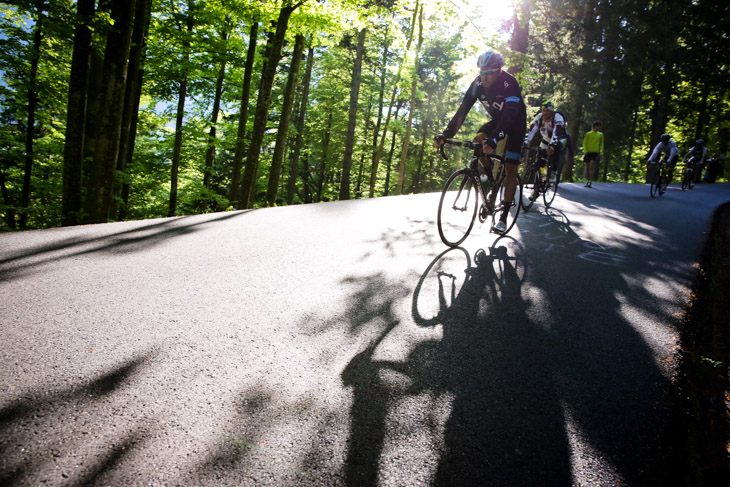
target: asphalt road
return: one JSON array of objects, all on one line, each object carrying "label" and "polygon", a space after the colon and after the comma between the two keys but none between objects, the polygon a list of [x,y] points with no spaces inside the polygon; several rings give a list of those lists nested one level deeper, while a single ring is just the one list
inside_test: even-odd
[{"label": "asphalt road", "polygon": [[507,238],[500,238],[477,226],[462,248],[449,251],[439,240],[435,222],[438,193],[5,234],[0,240],[0,485],[226,485],[317,486],[510,485],[642,485],[662,475],[662,446],[667,420],[666,396],[676,373],[676,316],[688,297],[688,288],[714,208],[730,199],[730,185],[700,185],[686,193],[673,186],[662,199],[650,199],[648,186],[595,183],[593,189],[565,183],[549,212],[538,202]]}]

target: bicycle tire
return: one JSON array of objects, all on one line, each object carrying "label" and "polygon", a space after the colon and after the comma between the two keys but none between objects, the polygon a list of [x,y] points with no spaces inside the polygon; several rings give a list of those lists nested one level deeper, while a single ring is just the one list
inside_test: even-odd
[{"label": "bicycle tire", "polygon": [[689,170],[685,170],[683,174],[681,189],[683,190],[687,189],[690,175],[690,171]]},{"label": "bicycle tire", "polygon": [[521,200],[521,206],[524,211],[528,211],[534,204],[539,195],[539,174],[534,165],[530,165],[525,171],[523,178],[523,194]]},{"label": "bicycle tire", "polygon": [[659,192],[660,184],[661,171],[657,170],[651,182],[650,187],[650,195],[652,198],[656,197],[657,193]]},{"label": "bicycle tire", "polygon": [[662,177],[660,180],[660,190],[659,192],[660,196],[664,196],[663,195],[666,191],[670,182],[668,178],[668,170],[665,168],[662,172]]},{"label": "bicycle tire", "polygon": [[467,169],[461,169],[454,172],[445,183],[439,202],[437,217],[437,225],[440,237],[443,243],[451,247],[456,247],[466,239],[473,227],[477,212],[481,203],[478,191],[475,185],[480,183],[473,178],[471,172]]},{"label": "bicycle tire", "polygon": [[[520,210],[523,193],[522,182],[518,173],[516,174],[517,182],[515,193],[513,200],[509,203],[510,205],[509,213],[506,222],[506,228],[502,235],[506,235],[512,228],[516,222]],[[504,204],[505,179],[504,174],[500,180],[497,196],[499,202],[492,215],[492,226],[496,223],[502,212],[501,205]]]},{"label": "bicycle tire", "polygon": [[557,190],[559,179],[557,173],[555,176],[555,182],[551,184],[550,179],[552,176],[553,171],[548,167],[545,184],[545,190],[543,193],[543,200],[546,207],[548,209],[554,200]]},{"label": "bicycle tire", "polygon": [[691,171],[690,172],[688,184],[688,189],[692,190],[693,189],[695,185],[696,169],[695,169]]}]

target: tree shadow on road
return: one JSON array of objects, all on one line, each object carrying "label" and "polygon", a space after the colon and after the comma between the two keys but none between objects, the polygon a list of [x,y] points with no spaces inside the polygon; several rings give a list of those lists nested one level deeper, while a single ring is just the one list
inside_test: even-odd
[{"label": "tree shadow on road", "polygon": [[[211,217],[207,215],[191,217],[181,217],[149,223],[145,222],[126,222],[118,224],[96,225],[92,227],[74,227],[0,235],[0,241],[5,248],[0,255],[0,282],[7,281],[35,272],[45,264],[100,252],[141,252],[172,238],[190,234],[210,224],[223,221],[249,213],[245,211],[222,213]],[[119,225],[131,225],[131,229],[116,231]],[[34,244],[28,247],[24,239],[26,234]],[[19,250],[15,251],[10,245],[9,239]]]},{"label": "tree shadow on road", "polygon": [[[106,474],[117,468],[127,454],[131,453],[144,441],[145,433],[144,428],[138,425],[126,431],[121,438],[115,437],[107,443],[100,437],[107,426],[106,422],[116,421],[104,405],[112,395],[125,385],[149,359],[149,355],[133,358],[84,383],[61,389],[51,383],[46,387],[50,390],[38,390],[4,405],[0,411],[0,485],[37,485],[48,482],[52,485],[97,485],[103,481]],[[80,447],[96,442],[100,443],[94,458],[84,458],[83,454],[77,457]],[[100,416],[94,415],[95,409]]]}]

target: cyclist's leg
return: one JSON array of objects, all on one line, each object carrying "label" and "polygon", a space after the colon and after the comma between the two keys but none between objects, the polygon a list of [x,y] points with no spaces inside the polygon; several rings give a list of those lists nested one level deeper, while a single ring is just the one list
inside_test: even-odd
[{"label": "cyclist's leg", "polygon": [[[498,145],[497,150],[497,154],[504,157],[505,167],[505,184],[504,201],[514,201],[518,178],[517,177],[520,160],[520,144],[521,138],[506,136]],[[500,216],[500,221],[506,221],[510,207],[506,206]]]},{"label": "cyclist's leg", "polygon": [[[472,141],[475,143],[479,143],[488,136],[489,133],[491,133],[493,127],[492,122],[488,122],[480,127],[477,132]],[[488,178],[490,182],[494,180],[491,162],[486,156],[480,156],[479,160],[486,173]]]},{"label": "cyclist's leg", "polygon": [[673,176],[675,167],[678,161],[678,155],[676,155],[670,159],[667,160],[667,178],[665,182],[667,184],[671,183]]}]

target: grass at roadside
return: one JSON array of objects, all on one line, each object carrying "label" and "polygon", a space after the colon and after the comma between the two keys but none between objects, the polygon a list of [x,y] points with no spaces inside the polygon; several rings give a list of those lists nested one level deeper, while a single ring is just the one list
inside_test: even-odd
[{"label": "grass at roadside", "polygon": [[712,224],[692,288],[692,296],[684,311],[680,332],[681,362],[678,380],[676,442],[672,449],[676,460],[674,467],[679,467],[681,481],[676,485],[699,486],[730,485],[730,384],[728,380],[728,367],[730,363],[730,204],[725,204],[716,211],[713,217]]}]

